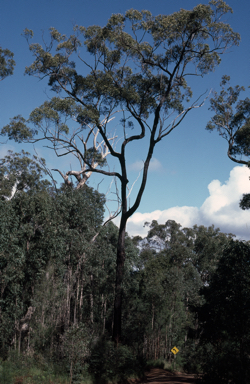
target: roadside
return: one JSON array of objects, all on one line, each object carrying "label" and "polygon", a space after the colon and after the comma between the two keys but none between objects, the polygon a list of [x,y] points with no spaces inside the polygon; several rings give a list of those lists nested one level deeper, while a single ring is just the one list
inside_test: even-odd
[{"label": "roadside", "polygon": [[192,374],[178,373],[172,373],[168,371],[158,368],[154,368],[149,371],[150,372],[145,373],[145,377],[146,378],[141,381],[137,382],[135,381],[131,381],[131,384],[136,384],[134,383],[143,384],[194,384],[196,383],[196,376]]}]

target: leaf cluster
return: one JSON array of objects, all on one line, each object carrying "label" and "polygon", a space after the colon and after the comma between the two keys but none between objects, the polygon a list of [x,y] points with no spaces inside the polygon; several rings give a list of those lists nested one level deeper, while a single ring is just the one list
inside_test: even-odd
[{"label": "leaf cluster", "polygon": [[45,179],[43,179],[45,170],[43,166],[45,162],[44,158],[39,160],[37,156],[30,157],[30,153],[23,150],[19,153],[14,153],[13,151],[9,150],[7,155],[2,159],[0,161],[0,193],[2,196],[10,196],[12,187],[16,184],[17,193],[25,192],[31,194],[35,192],[35,191],[48,189],[51,185],[49,181]]},{"label": "leaf cluster", "polygon": [[[211,105],[210,109],[215,113],[211,120],[209,122],[206,127],[207,130],[212,131],[216,129],[223,138],[226,139],[229,145],[229,154],[235,158],[238,155],[242,155],[248,157],[250,153],[249,147],[250,143],[250,131],[249,127],[250,121],[250,100],[247,96],[244,100],[239,100],[241,92],[245,91],[244,87],[238,85],[234,87],[230,86],[230,76],[224,75],[220,84],[221,85],[221,89],[220,93],[214,92],[213,97],[210,101]],[[244,164],[248,164],[245,160]]]},{"label": "leaf cluster", "polygon": [[14,56],[13,52],[12,52],[8,49],[3,49],[0,45],[0,82],[8,76],[12,75],[14,70],[15,64],[15,62],[13,58]]},{"label": "leaf cluster", "polygon": [[[40,44],[30,44],[30,49],[35,57],[33,64],[25,70],[28,75],[49,76],[49,84],[54,91],[64,90],[68,96],[80,103],[88,111],[93,122],[97,123],[101,115],[119,106],[128,110],[134,115],[139,118],[147,119],[160,103],[161,107],[167,114],[172,110],[180,112],[184,109],[183,102],[191,97],[191,89],[187,86],[186,77],[190,74],[203,75],[213,70],[220,63],[220,56],[228,46],[238,44],[240,38],[229,25],[221,21],[222,16],[233,10],[222,0],[210,1],[209,5],[197,5],[193,10],[189,11],[183,9],[170,15],[159,15],[154,17],[149,11],[128,10],[125,15],[113,14],[104,27],[95,25],[87,28],[77,25],[74,30],[75,34],[67,38],[52,27],[50,31],[50,43],[43,48]],[[80,46],[85,46],[87,51],[93,58],[89,63],[79,56],[80,60],[89,70],[89,74],[85,76],[79,74],[76,67],[76,62],[71,59]],[[32,32],[26,31],[27,38],[32,37]],[[195,69],[191,70],[191,63]],[[188,67],[192,72],[187,71]]]}]

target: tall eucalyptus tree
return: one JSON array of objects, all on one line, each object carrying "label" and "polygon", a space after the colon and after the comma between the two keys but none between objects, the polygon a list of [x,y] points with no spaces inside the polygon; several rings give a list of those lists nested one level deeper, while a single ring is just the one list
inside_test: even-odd
[{"label": "tall eucalyptus tree", "polygon": [[[39,44],[30,44],[29,47],[35,58],[33,64],[26,68],[26,73],[42,78],[47,77],[52,90],[59,94],[56,100],[61,103],[61,111],[66,117],[70,108],[74,107],[75,118],[82,128],[87,128],[92,132],[96,129],[100,132],[103,142],[120,167],[120,172],[94,168],[86,153],[78,148],[76,141],[78,131],[73,132],[69,140],[64,138],[69,128],[65,123],[54,121],[56,134],[50,135],[51,147],[57,150],[58,146],[67,153],[75,153],[88,166],[82,173],[90,171],[118,179],[120,183],[121,216],[117,246],[116,289],[114,308],[114,317],[113,340],[118,344],[121,339],[122,299],[125,252],[125,233],[127,221],[139,207],[146,184],[149,166],[156,145],[173,131],[183,120],[189,111],[203,105],[200,101],[190,102],[192,93],[188,81],[194,76],[203,76],[214,70],[221,60],[220,56],[232,45],[238,45],[240,37],[229,25],[223,22],[223,16],[233,11],[223,0],[211,0],[208,5],[198,5],[191,10],[181,10],[170,15],[153,16],[149,11],[128,10],[125,15],[113,14],[104,27],[95,25],[90,27],[76,26],[73,34],[68,38],[53,28],[50,29],[51,43],[44,47]],[[129,208],[127,198],[128,174],[126,164],[126,152],[128,144],[137,143],[139,139],[143,141],[146,152],[141,181],[133,204]],[[119,151],[111,145],[106,125],[115,114],[121,115],[121,142]],[[42,119],[43,106],[32,112],[30,121],[37,127]],[[15,136],[15,124],[11,124],[3,129],[11,137]],[[81,54],[79,47],[83,45],[90,56],[88,62],[85,53]],[[29,39],[34,33],[26,28],[25,35]],[[170,114],[174,119],[169,123]]]}]

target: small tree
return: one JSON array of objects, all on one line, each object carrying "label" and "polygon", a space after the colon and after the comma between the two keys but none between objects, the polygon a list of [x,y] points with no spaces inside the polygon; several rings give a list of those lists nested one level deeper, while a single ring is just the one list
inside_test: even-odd
[{"label": "small tree", "polygon": [[67,330],[63,337],[63,351],[68,358],[69,362],[70,380],[70,384],[72,383],[72,379],[78,368],[83,366],[90,352],[89,353],[90,336],[88,331],[82,324],[79,326],[74,326]]},{"label": "small tree", "polygon": [[[121,217],[117,247],[116,288],[114,308],[114,318],[113,339],[117,344],[121,338],[121,326],[123,278],[125,255],[125,233],[127,221],[139,207],[146,184],[149,165],[156,145],[180,124],[189,111],[202,105],[195,102],[188,105],[192,92],[186,80],[193,76],[202,76],[214,70],[221,61],[220,57],[230,45],[238,45],[240,37],[229,25],[222,22],[222,17],[232,10],[223,0],[211,0],[208,5],[199,5],[190,11],[182,9],[170,15],[159,15],[155,17],[148,11],[128,10],[125,15],[113,14],[105,27],[95,26],[88,27],[76,26],[73,34],[68,38],[53,28],[50,29],[51,43],[43,48],[39,43],[28,45],[35,58],[32,65],[25,70],[27,74],[42,77],[48,77],[51,88],[61,96],[61,112],[68,117],[73,105],[75,118],[82,128],[89,128],[90,132],[97,128],[111,155],[119,162],[120,172],[94,168],[86,153],[80,151],[77,142],[82,140],[77,129],[69,141],[64,136],[70,127],[55,120],[56,134],[50,136],[54,150],[59,143],[63,152],[57,154],[74,153],[88,166],[82,173],[90,171],[117,178],[120,182]],[[141,182],[134,202],[129,208],[127,202],[127,192],[128,178],[126,164],[126,151],[127,145],[144,139],[144,147],[148,149],[143,168]],[[107,130],[107,123],[116,113],[120,113],[123,139],[119,151],[112,147]],[[31,113],[31,121],[37,128],[43,119],[44,123],[50,124],[39,108]],[[82,45],[81,38],[87,51],[92,57],[88,63],[78,48]],[[13,138],[15,130],[15,124],[4,127],[4,132]],[[33,32],[26,29],[24,34],[28,39],[33,36]],[[77,64],[89,73],[80,74]],[[170,123],[168,119],[172,115],[174,120]],[[130,26],[131,33],[127,32]],[[132,128],[136,129],[131,133]]]}]

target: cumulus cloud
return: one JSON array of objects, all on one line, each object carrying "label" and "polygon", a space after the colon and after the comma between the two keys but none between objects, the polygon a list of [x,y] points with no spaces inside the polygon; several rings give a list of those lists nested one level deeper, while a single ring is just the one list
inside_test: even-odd
[{"label": "cumulus cloud", "polygon": [[[160,161],[153,157],[151,160],[149,167],[149,171],[159,171],[163,169],[162,165],[160,162]],[[142,170],[144,164],[142,160],[138,160],[128,166],[128,168],[130,171],[134,171],[138,172]]]},{"label": "cumulus cloud", "polygon": [[235,233],[239,237],[249,239],[250,237],[250,211],[243,211],[239,206],[239,201],[244,193],[250,193],[249,176],[249,168],[237,166],[231,171],[229,179],[225,184],[221,184],[218,180],[213,180],[208,187],[210,196],[205,201],[200,209],[200,219],[207,225],[212,222],[216,226],[221,228],[222,231]]},{"label": "cumulus cloud", "polygon": [[[242,166],[236,166],[231,170],[229,179],[223,184],[218,180],[213,180],[208,186],[209,195],[200,208],[191,206],[175,207],[164,210],[157,210],[152,212],[144,213],[137,212],[128,220],[127,229],[128,233],[132,236],[139,235],[143,237],[147,234],[148,228],[143,228],[145,221],[150,222],[156,219],[160,224],[164,224],[168,220],[174,220],[182,225],[182,227],[191,227],[195,224],[209,226],[214,224],[216,228],[219,227],[222,232],[235,234],[239,238],[247,240],[250,239],[250,211],[244,211],[239,208],[239,201],[244,193],[250,193],[249,172],[249,168]],[[116,223],[120,223],[118,217]]]}]

